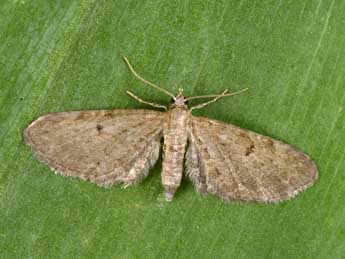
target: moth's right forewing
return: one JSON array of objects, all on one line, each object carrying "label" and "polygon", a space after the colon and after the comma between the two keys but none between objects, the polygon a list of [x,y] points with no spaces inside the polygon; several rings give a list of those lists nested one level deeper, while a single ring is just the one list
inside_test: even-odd
[{"label": "moth's right forewing", "polygon": [[262,135],[227,124],[218,121],[200,117],[192,117],[192,125],[190,141],[191,143],[186,158],[187,171],[189,176],[196,185],[199,190],[207,189],[207,192],[215,194],[226,200],[269,202],[275,202],[291,198],[311,185],[318,178],[317,169],[315,163],[305,154],[291,146]]},{"label": "moth's right forewing", "polygon": [[35,121],[25,129],[24,136],[27,143],[41,160],[46,163],[53,169],[59,173],[68,176],[73,176],[88,180],[102,186],[107,186],[117,183],[133,184],[139,181],[147,175],[149,169],[156,161],[159,155],[160,143],[165,115],[159,111],[141,110],[97,110],[95,111],[86,111],[66,112],[51,114],[41,117]]}]

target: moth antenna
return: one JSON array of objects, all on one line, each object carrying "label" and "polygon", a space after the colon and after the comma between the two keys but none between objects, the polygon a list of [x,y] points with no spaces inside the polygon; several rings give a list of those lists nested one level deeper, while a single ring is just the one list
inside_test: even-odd
[{"label": "moth antenna", "polygon": [[135,77],[141,81],[145,83],[162,92],[168,95],[174,99],[174,100],[176,99],[174,95],[168,91],[162,88],[147,80],[143,78],[139,75],[136,72],[130,64],[127,58],[125,57],[123,57],[130,70]]},{"label": "moth antenna", "polygon": [[226,95],[227,90],[226,89],[224,94],[224,91],[222,94],[212,95],[195,96],[189,97],[185,99],[188,100],[196,99],[213,98],[218,98],[222,97],[231,96],[235,95],[240,94],[248,90],[248,88],[244,88],[246,89],[243,89],[239,91],[231,93],[227,93]]}]

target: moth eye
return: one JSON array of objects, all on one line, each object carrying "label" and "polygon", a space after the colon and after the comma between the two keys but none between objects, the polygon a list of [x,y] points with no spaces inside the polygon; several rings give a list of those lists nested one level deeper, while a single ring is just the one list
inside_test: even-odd
[{"label": "moth eye", "polygon": [[175,101],[173,98],[171,98],[170,102],[172,105]]},{"label": "moth eye", "polygon": [[189,102],[190,101],[185,99],[184,102],[187,106]]}]

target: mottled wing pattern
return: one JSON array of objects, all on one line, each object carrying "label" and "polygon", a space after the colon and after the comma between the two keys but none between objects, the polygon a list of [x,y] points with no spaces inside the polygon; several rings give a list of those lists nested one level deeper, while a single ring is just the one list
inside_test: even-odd
[{"label": "mottled wing pattern", "polygon": [[159,155],[161,137],[164,118],[164,113],[147,110],[96,110],[94,111],[85,111],[65,112],[46,115],[41,117],[28,126],[24,132],[25,139],[39,158],[57,172],[63,175],[78,177],[95,183],[101,186],[108,186],[118,182],[130,185],[139,181],[147,175],[149,168],[153,166]]},{"label": "mottled wing pattern", "polygon": [[291,198],[311,185],[318,178],[317,169],[313,161],[306,155],[293,147],[283,143],[250,131],[231,125],[201,117],[192,117],[192,126],[189,147],[187,151],[186,158],[187,173],[200,192],[215,194],[226,200],[250,201],[265,202],[275,202]]}]

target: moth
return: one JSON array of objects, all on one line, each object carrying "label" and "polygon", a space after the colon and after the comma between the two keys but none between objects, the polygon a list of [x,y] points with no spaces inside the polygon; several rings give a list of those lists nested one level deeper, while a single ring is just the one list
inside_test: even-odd
[{"label": "moth", "polygon": [[[203,194],[214,194],[227,201],[277,202],[291,198],[313,184],[318,178],[317,166],[307,155],[293,147],[273,139],[233,125],[204,117],[192,116],[192,110],[205,107],[223,97],[237,94],[246,90],[228,94],[227,90],[217,95],[185,97],[181,88],[176,96],[164,89],[146,80],[136,73],[126,58],[124,58],[130,70],[136,78],[171,97],[173,101],[169,107],[145,101],[127,90],[127,94],[142,103],[165,110],[163,111],[140,109],[91,110],[54,113],[40,117],[29,125],[24,131],[24,139],[40,160],[46,163],[56,172],[65,176],[76,177],[93,182],[102,187],[106,187],[116,184],[122,184],[126,187],[139,183],[145,178],[159,157],[161,142],[163,138],[163,160],[161,178],[166,200],[171,201],[180,184],[184,170],[187,176],[194,184],[197,191]],[[187,102],[191,100],[209,98],[207,102],[188,108]]]}]

